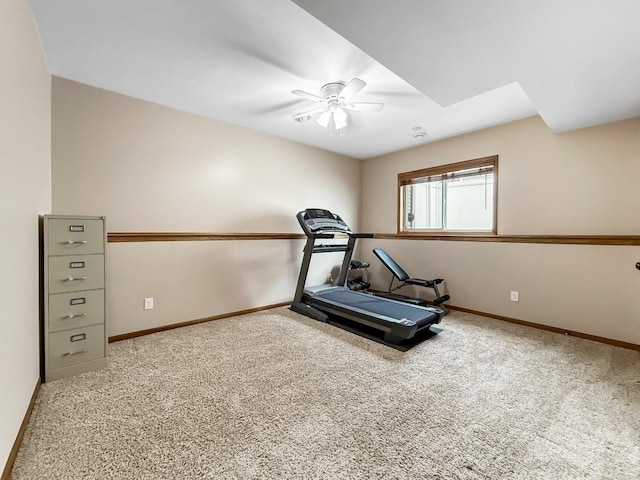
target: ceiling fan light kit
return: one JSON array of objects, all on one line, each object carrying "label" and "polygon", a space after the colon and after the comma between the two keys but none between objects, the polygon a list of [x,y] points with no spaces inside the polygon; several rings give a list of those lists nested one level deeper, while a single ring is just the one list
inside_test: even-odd
[{"label": "ceiling fan light kit", "polygon": [[370,112],[378,112],[382,110],[385,105],[381,103],[351,102],[348,100],[363,88],[367,84],[362,80],[354,77],[349,83],[335,82],[325,84],[320,91],[321,97],[301,90],[294,90],[290,93],[311,101],[321,104],[318,108],[293,115],[294,120],[298,122],[305,122],[317,115],[316,122],[323,127],[330,129],[330,134],[335,130],[340,130],[348,125],[348,116],[346,110]]}]

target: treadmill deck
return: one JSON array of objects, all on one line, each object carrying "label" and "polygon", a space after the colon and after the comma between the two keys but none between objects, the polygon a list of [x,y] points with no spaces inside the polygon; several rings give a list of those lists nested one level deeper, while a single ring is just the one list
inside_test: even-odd
[{"label": "treadmill deck", "polygon": [[359,313],[372,316],[378,320],[398,325],[409,327],[416,325],[418,329],[439,322],[441,316],[440,309],[435,309],[428,307],[417,306],[405,303],[377,297],[373,295],[351,290],[345,287],[328,287],[314,291],[305,290],[306,297],[313,303],[327,303],[340,308],[347,308]]}]

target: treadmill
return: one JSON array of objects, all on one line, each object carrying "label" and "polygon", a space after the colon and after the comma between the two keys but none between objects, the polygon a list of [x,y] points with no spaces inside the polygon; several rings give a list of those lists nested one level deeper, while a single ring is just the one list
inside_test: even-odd
[{"label": "treadmill", "polygon": [[[346,287],[347,274],[357,238],[372,238],[373,234],[354,233],[338,215],[324,209],[309,208],[297,214],[297,218],[307,238],[301,268],[293,301],[290,310],[323,322],[345,327],[344,321],[348,322],[346,329],[366,336],[375,340],[377,336],[382,336],[382,342],[391,346],[411,343],[414,338],[421,341],[442,331],[433,325],[440,323],[445,311],[436,307],[413,305],[358,291],[353,291]],[[337,285],[323,285],[304,288],[313,253],[344,252]],[[316,240],[333,239],[337,236],[348,238],[347,243],[337,244],[317,244]],[[374,330],[374,336],[365,333]]]}]

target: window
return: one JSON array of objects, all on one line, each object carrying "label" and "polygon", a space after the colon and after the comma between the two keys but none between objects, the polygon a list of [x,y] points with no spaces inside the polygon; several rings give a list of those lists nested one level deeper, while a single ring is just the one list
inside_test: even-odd
[{"label": "window", "polygon": [[399,206],[399,232],[476,233],[487,232],[497,234],[497,178],[498,156],[493,156],[398,174]]}]

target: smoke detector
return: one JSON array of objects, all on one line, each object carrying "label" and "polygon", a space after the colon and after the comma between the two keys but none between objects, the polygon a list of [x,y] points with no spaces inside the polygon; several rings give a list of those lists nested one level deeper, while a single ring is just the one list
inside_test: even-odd
[{"label": "smoke detector", "polygon": [[412,128],[412,136],[416,139],[420,139],[426,137],[427,133],[427,132],[423,130],[421,126],[416,126]]}]

